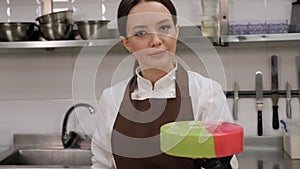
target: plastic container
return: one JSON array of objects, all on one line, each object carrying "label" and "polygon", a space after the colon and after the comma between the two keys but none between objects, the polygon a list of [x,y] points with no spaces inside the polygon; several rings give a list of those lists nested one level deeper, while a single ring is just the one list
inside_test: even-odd
[{"label": "plastic container", "polygon": [[284,121],[286,121],[287,128],[287,132],[285,132],[283,138],[284,146],[284,150],[291,158],[292,159],[300,159],[300,124],[300,120],[291,120],[289,119]]},{"label": "plastic container", "polygon": [[220,35],[220,28],[219,23],[220,25],[219,18],[219,0],[201,0],[202,10],[201,21],[201,25],[202,35],[206,37],[216,37]]},{"label": "plastic container", "polygon": [[298,1],[292,3],[292,8],[291,17],[289,31],[291,33],[296,33],[300,32],[300,0],[296,0]]},{"label": "plastic container", "polygon": [[215,16],[202,16],[201,19],[202,17],[201,25],[202,35],[206,37],[216,37],[220,35],[220,28],[218,18]]}]

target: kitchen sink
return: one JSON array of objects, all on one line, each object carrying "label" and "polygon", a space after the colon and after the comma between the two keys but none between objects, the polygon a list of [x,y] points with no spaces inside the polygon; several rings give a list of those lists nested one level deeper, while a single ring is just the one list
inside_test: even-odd
[{"label": "kitchen sink", "polygon": [[77,167],[84,168],[90,168],[91,164],[91,160],[92,154],[90,150],[84,149],[41,149],[13,149],[13,148],[0,155],[0,168],[38,168],[79,168]]}]

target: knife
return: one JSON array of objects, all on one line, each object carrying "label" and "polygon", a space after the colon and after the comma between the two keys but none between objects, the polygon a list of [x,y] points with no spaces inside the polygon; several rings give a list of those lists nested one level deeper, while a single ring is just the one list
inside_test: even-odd
[{"label": "knife", "polygon": [[234,120],[237,120],[238,119],[237,114],[238,109],[237,106],[238,98],[239,100],[238,92],[239,88],[238,90],[238,86],[237,82],[235,82],[233,87],[234,91],[234,95],[233,110],[233,116]]},{"label": "knife", "polygon": [[278,60],[276,55],[273,55],[271,58],[271,78],[272,86],[271,95],[273,106],[272,105],[273,111],[273,116],[272,123],[273,129],[278,129],[279,127],[278,107],[278,93],[279,95],[278,88]]},{"label": "knife", "polygon": [[290,118],[288,119],[292,118],[292,114],[291,103],[291,91],[289,83],[287,81],[286,86],[286,112],[287,118]]},{"label": "knife", "polygon": [[258,112],[258,118],[257,125],[258,123],[257,132],[260,137],[263,133],[263,124],[262,117],[263,101],[263,88],[262,73],[261,71],[257,71],[256,74],[255,82],[256,94],[256,108]]},{"label": "knife", "polygon": [[234,82],[233,89],[234,90],[233,97],[234,100],[233,101],[232,115],[234,120],[235,120],[239,119],[237,117],[237,102],[239,98],[239,88],[237,82]]},{"label": "knife", "polygon": [[[298,90],[299,96],[298,97],[300,98],[300,55],[299,55],[297,56],[296,56],[295,60],[296,64],[298,79]],[[298,100],[300,101],[300,99]]]}]

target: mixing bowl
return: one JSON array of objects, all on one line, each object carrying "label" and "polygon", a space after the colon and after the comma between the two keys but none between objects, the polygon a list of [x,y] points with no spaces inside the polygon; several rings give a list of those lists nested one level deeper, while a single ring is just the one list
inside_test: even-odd
[{"label": "mixing bowl", "polygon": [[41,35],[47,40],[59,40],[68,39],[70,36],[73,29],[73,24],[69,23],[62,23],[52,22],[54,23],[40,24],[39,26],[39,30]]},{"label": "mixing bowl", "polygon": [[21,41],[30,39],[33,34],[34,30],[35,23],[29,22],[2,22],[4,23],[0,23],[0,39],[3,41]]},{"label": "mixing bowl", "polygon": [[73,12],[72,10],[68,10],[66,11],[54,12],[49,14],[43,15],[35,19],[40,23],[38,24],[42,24],[53,23],[55,22],[62,23],[70,23],[74,21],[72,19],[73,15],[72,17]]},{"label": "mixing bowl", "polygon": [[98,39],[107,37],[109,33],[107,28],[107,24],[111,21],[107,20],[89,20],[85,21],[75,21],[76,26],[77,24],[79,35],[80,35],[82,39]]}]

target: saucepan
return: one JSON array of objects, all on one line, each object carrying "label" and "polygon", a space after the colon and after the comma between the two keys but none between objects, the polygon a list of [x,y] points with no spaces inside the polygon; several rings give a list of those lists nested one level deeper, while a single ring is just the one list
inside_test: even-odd
[{"label": "saucepan", "polygon": [[55,12],[40,16],[41,17],[36,18],[36,21],[40,24],[46,24],[55,22],[64,23],[72,23],[73,21],[73,11],[71,10],[66,10],[68,11],[63,11]]},{"label": "saucepan", "polygon": [[32,36],[34,31],[35,23],[33,22],[4,22],[0,23],[0,40],[5,41],[20,41],[29,40]]},{"label": "saucepan", "polygon": [[42,37],[43,37],[47,40],[60,40],[69,39],[73,30],[73,25],[74,27],[72,16],[73,12],[72,10],[68,10],[66,11],[54,12],[49,14],[43,15],[35,19],[39,23],[38,28],[39,26],[39,31]]},{"label": "saucepan", "polygon": [[80,35],[82,39],[96,39],[105,38],[107,37],[109,33],[108,31],[107,24],[111,21],[107,20],[85,20],[83,21],[75,21],[76,26],[77,24],[79,35]]}]

